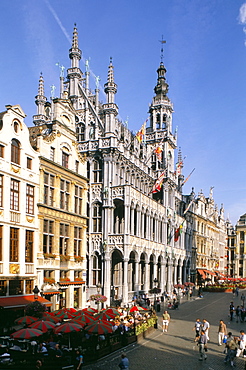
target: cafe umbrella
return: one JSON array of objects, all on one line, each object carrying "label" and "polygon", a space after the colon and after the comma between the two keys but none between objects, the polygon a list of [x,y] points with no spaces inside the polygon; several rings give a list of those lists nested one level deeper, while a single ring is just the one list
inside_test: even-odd
[{"label": "cafe umbrella", "polygon": [[40,330],[43,332],[47,332],[49,330],[54,328],[55,327],[55,323],[54,323],[50,321],[42,321],[44,320],[40,321],[40,320],[38,321],[33,323],[28,327]]},{"label": "cafe umbrella", "polygon": [[84,330],[90,334],[97,334],[99,335],[111,333],[113,332],[113,329],[111,324],[106,322],[104,320],[100,320],[96,322],[89,325]]},{"label": "cafe umbrella", "polygon": [[22,316],[24,317],[20,317],[15,320],[16,323],[25,325],[29,325],[33,323],[38,320],[38,318],[30,316]]},{"label": "cafe umbrella", "polygon": [[21,329],[11,334],[11,338],[12,337],[15,339],[29,339],[41,336],[42,334],[43,336],[43,332],[37,329],[29,328],[24,328],[26,329]]},{"label": "cafe umbrella", "polygon": [[54,333],[57,334],[61,333],[62,334],[69,334],[69,349],[70,347],[70,334],[71,332],[80,331],[82,328],[82,326],[77,323],[69,322],[67,322],[63,324],[54,329]]}]

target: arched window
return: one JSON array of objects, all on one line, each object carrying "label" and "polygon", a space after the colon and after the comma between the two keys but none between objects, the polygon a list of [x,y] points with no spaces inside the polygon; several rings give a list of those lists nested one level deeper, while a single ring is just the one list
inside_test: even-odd
[{"label": "arched window", "polygon": [[156,117],[156,129],[159,130],[160,130],[161,126],[160,128],[160,114],[158,113]]},{"label": "arched window", "polygon": [[11,144],[11,162],[18,164],[20,164],[20,145],[18,141],[16,139],[12,139]]}]

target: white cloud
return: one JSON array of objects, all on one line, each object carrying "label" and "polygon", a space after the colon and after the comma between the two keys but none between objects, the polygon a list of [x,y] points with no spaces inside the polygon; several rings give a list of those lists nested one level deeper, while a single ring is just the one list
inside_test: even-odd
[{"label": "white cloud", "polygon": [[242,24],[246,24],[246,3],[245,3],[240,7],[239,14],[239,23]]}]

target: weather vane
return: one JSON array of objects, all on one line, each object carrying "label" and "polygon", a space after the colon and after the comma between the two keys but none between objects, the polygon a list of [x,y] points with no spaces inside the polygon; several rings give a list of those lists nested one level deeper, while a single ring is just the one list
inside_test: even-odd
[{"label": "weather vane", "polygon": [[159,42],[160,42],[162,46],[161,49],[161,62],[163,62],[163,58],[164,54],[163,44],[167,43],[165,42],[167,41],[163,40],[163,34],[162,36],[162,40],[159,40]]}]

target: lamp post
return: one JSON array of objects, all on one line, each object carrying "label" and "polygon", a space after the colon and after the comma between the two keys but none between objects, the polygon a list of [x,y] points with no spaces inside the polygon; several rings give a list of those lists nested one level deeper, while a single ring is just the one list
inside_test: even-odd
[{"label": "lamp post", "polygon": [[34,295],[34,299],[35,301],[38,300],[38,295],[40,291],[41,290],[39,290],[37,285],[36,284],[33,290]]},{"label": "lamp post", "polygon": [[156,294],[158,281],[156,277],[153,282],[154,282],[154,308],[156,311]]},{"label": "lamp post", "polygon": [[[97,293],[100,294],[101,288],[101,284],[99,283],[96,285],[97,289]],[[98,307],[98,313],[99,311],[99,303],[101,302],[97,301]]]}]

